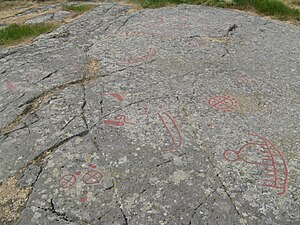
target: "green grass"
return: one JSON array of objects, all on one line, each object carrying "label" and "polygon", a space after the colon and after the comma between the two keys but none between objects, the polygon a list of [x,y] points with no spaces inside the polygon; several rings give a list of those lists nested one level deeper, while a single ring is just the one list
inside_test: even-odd
[{"label": "green grass", "polygon": [[63,5],[63,9],[66,10],[75,12],[79,13],[83,13],[89,11],[96,6],[92,4],[81,4],[79,5]]},{"label": "green grass", "polygon": [[145,8],[156,8],[165,6],[169,5],[178,4],[203,4],[211,6],[223,6],[227,4],[220,0],[144,0],[146,1],[142,2],[142,6]]},{"label": "green grass", "polygon": [[300,20],[300,11],[296,9],[291,8],[283,3],[282,1],[278,0],[233,0],[232,3],[227,2],[224,0],[145,0],[140,4],[145,8],[156,8],[165,6],[169,5],[180,4],[203,4],[211,6],[242,9],[243,10],[247,9],[251,9],[263,15],[272,16],[279,19],[286,19],[284,20],[291,19]]},{"label": "green grass", "polygon": [[277,0],[235,0],[237,6],[240,6],[244,8],[251,7],[255,9],[258,12],[264,15],[271,16],[273,16],[280,19],[293,19],[300,20],[300,11],[296,9],[291,8],[286,5],[281,1]]},{"label": "green grass", "polygon": [[51,24],[47,24],[27,25],[22,25],[12,24],[7,27],[0,30],[0,45],[12,45],[20,43],[26,40],[37,36],[43,33],[46,33],[52,31],[55,27],[56,29],[57,25]]}]

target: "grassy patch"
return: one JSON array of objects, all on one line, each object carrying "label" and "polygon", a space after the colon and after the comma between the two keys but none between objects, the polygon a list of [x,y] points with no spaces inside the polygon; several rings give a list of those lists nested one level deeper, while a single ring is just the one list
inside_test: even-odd
[{"label": "grassy patch", "polygon": [[56,29],[57,25],[51,24],[47,24],[27,25],[22,25],[12,24],[5,28],[0,30],[0,45],[12,45],[17,44],[28,39],[35,37],[43,33],[46,33],[52,31],[55,27]]},{"label": "grassy patch", "polygon": [[63,9],[66,10],[75,12],[79,13],[83,13],[89,11],[96,6],[92,4],[81,4],[79,5],[63,5]]},{"label": "grassy patch", "polygon": [[146,0],[141,3],[144,8],[156,8],[165,6],[169,5],[184,4],[204,4],[210,6],[223,6],[228,4],[221,0]]},{"label": "grassy patch", "polygon": [[9,9],[16,7],[20,7],[18,8],[23,7],[29,6],[33,3],[30,2],[24,1],[2,1],[0,0],[0,11],[4,11],[8,9]]},{"label": "grassy patch", "polygon": [[20,12],[26,8],[28,8],[34,4],[30,1],[4,1],[0,0],[0,19],[14,15]]},{"label": "grassy patch", "polygon": [[245,9],[249,10],[250,9],[255,11],[263,15],[271,16],[275,17],[279,19],[291,19],[300,20],[300,11],[296,9],[291,8],[279,0],[221,0],[143,0],[145,1],[140,0],[141,4],[144,8],[154,8],[177,4],[204,4],[209,6],[213,6],[231,8],[235,8],[245,10]]},{"label": "grassy patch", "polygon": [[239,6],[243,8],[247,8],[251,7],[255,9],[258,12],[264,15],[271,16],[273,16],[280,19],[293,19],[300,20],[300,11],[296,9],[292,8],[291,8],[286,5],[281,1],[277,0],[235,0],[237,6]]}]

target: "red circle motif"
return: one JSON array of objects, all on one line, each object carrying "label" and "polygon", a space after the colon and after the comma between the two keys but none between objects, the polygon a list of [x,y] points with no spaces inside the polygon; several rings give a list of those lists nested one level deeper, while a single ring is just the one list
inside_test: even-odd
[{"label": "red circle motif", "polygon": [[82,179],[85,184],[95,184],[100,183],[100,182],[103,177],[103,176],[100,172],[95,170],[90,170],[92,171],[87,172],[83,177]]},{"label": "red circle motif", "polygon": [[238,103],[236,99],[237,98],[235,98],[231,96],[212,96],[208,101],[209,105],[213,108],[219,110],[227,112],[231,112],[236,111],[234,110],[238,107]]},{"label": "red circle motif", "polygon": [[75,185],[76,181],[76,176],[72,174],[68,174],[64,175],[64,176],[60,178],[60,182],[59,183],[61,187],[66,188],[70,188]]}]

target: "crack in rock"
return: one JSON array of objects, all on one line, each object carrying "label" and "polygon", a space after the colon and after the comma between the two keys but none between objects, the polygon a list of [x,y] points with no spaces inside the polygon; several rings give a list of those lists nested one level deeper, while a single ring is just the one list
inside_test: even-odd
[{"label": "crack in rock", "polygon": [[67,217],[65,213],[61,213],[56,210],[55,207],[53,200],[53,198],[51,198],[50,203],[51,208],[49,208],[50,211],[55,214],[60,218],[66,221],[71,222],[75,222],[75,221]]},{"label": "crack in rock", "polygon": [[83,137],[89,133],[89,130],[86,130],[79,133],[69,137],[63,140],[56,143],[51,147],[41,153],[37,156],[30,162],[25,166],[25,168],[32,164],[36,165],[40,164],[42,160],[46,158],[46,157],[52,153],[60,146],[64,144],[77,137]]},{"label": "crack in rock", "polygon": [[36,82],[33,84],[36,84],[44,80],[49,78],[53,75],[57,73],[57,72],[61,69],[63,68],[59,68],[59,69],[57,69],[54,71],[50,73]]},{"label": "crack in rock", "polygon": [[111,168],[110,169],[112,176],[112,181],[114,189],[114,195],[116,199],[116,203],[118,206],[122,214],[124,220],[124,224],[122,225],[128,225],[128,219],[125,213],[124,214],[123,206],[120,200],[122,199],[119,197],[118,190],[116,183],[116,180],[114,176],[113,177],[113,172]]},{"label": "crack in rock", "polygon": [[82,79],[63,84],[53,88],[42,93],[36,97],[27,101],[23,104],[19,106],[19,108],[24,106],[27,105],[23,111],[11,122],[4,127],[0,129],[0,133],[5,134],[9,132],[21,123],[25,117],[29,114],[33,112],[36,112],[44,101],[55,93],[55,92],[60,90],[60,91],[73,86],[79,85],[90,82],[96,79],[95,75],[90,77],[82,78]]},{"label": "crack in rock", "polygon": [[[234,209],[240,218],[243,219],[243,218],[242,214],[238,211],[237,206],[235,205],[233,200],[228,191],[226,187],[219,176],[219,174],[216,174],[216,177],[220,183],[224,191],[228,197],[229,200],[231,204],[234,208]],[[218,169],[213,162],[210,157],[207,151],[208,150],[204,150],[205,153],[209,163],[210,163],[212,167]],[[197,141],[198,145],[200,145],[199,140],[199,138],[196,131],[193,128],[193,133],[195,137],[196,143]]]},{"label": "crack in rock", "polygon": [[124,22],[123,20],[121,26],[115,31],[117,32],[123,28],[129,21],[131,19],[137,16],[139,13],[138,14],[134,14],[130,16],[128,16],[125,20]]},{"label": "crack in rock", "polygon": [[61,131],[65,129],[76,117],[77,119],[77,116],[73,116],[60,130]]},{"label": "crack in rock", "polygon": [[[164,165],[168,164],[174,161],[174,158],[170,159],[166,161],[156,165],[156,167],[160,167]],[[187,154],[185,153],[183,153],[177,156],[179,158]]]},{"label": "crack in rock", "polygon": [[57,148],[66,143],[77,137],[83,137],[89,133],[89,130],[86,130],[79,133],[67,138],[63,140],[59,141],[49,148],[45,150],[38,155],[24,166],[17,171],[17,175],[22,177],[22,176],[31,165],[40,165],[44,164],[41,162],[48,156],[54,152]]},{"label": "crack in rock", "polygon": [[[25,128],[29,129],[28,130],[29,135],[31,132],[29,126],[34,124],[40,121],[40,120],[38,117],[36,120],[28,124],[25,122],[24,121],[24,126],[21,127],[10,131],[4,134],[4,135],[8,135],[13,133],[19,130],[21,130]],[[35,113],[34,115],[36,115]]]},{"label": "crack in rock", "polygon": [[[228,197],[231,204],[234,208],[239,217],[242,218],[242,215],[237,208],[237,207],[234,202],[228,191],[226,187],[219,176],[219,174],[216,174],[217,179],[218,179],[221,184],[222,187],[224,191]],[[245,224],[247,225],[247,223]]]},{"label": "crack in rock", "polygon": [[90,132],[87,130],[58,142],[48,149],[44,151],[33,159],[33,160],[26,165],[17,172],[17,176],[22,177],[30,165],[41,165],[38,173],[35,180],[30,187],[26,188],[19,188],[17,185],[17,180],[14,176],[7,179],[0,184],[0,222],[3,223],[14,221],[19,218],[20,212],[24,209],[31,194],[33,190],[34,185],[38,180],[43,170],[42,163],[41,163],[48,155],[52,153],[60,146],[76,137],[82,137],[88,134]]},{"label": "crack in rock", "polygon": [[188,225],[191,225],[192,223],[192,221],[196,214],[198,209],[206,202],[209,197],[213,195],[216,191],[215,189],[214,191],[213,191],[205,197],[203,201],[200,201],[202,202],[198,204],[198,206],[193,209],[193,213],[189,222]]},{"label": "crack in rock", "polygon": [[[228,38],[231,33],[239,27],[235,24],[231,25],[227,30],[226,34],[223,36],[226,37]],[[222,58],[229,54],[228,43],[227,41],[225,44],[225,49],[224,47],[225,53],[220,57]]]},{"label": "crack in rock", "polygon": [[231,25],[228,29],[226,35],[225,33],[225,37],[228,37],[230,33],[231,33],[239,27],[235,24]]},{"label": "crack in rock", "polygon": [[70,217],[65,214],[67,213],[62,213],[57,210],[54,203],[53,198],[51,198],[50,201],[50,207],[46,208],[37,206],[39,207],[36,208],[43,210],[44,211],[48,211],[56,215],[58,219],[61,219],[65,221],[79,224],[84,224],[86,225],[91,224],[85,221],[79,220],[72,218],[70,218]]},{"label": "crack in rock", "polygon": [[81,116],[86,128],[87,129],[88,129],[88,125],[87,120],[85,114],[86,98],[86,89],[84,84],[82,84],[83,92],[83,104],[81,106]]}]

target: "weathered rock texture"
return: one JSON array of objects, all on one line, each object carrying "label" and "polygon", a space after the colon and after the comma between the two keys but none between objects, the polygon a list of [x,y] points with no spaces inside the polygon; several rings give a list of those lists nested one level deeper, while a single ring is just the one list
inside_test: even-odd
[{"label": "weathered rock texture", "polygon": [[[12,208],[13,215],[0,217],[1,224],[11,223],[20,225],[41,224],[200,224],[300,224],[299,135],[299,111],[300,31],[298,27],[234,11],[198,6],[182,6],[151,10],[133,11],[130,7],[116,4],[102,4],[90,12],[50,33],[36,38],[32,44],[21,47],[0,50],[0,158],[0,179],[5,189],[11,183],[21,196],[19,207],[7,201],[1,202],[3,209]],[[12,196],[15,202],[18,196]]]}]

